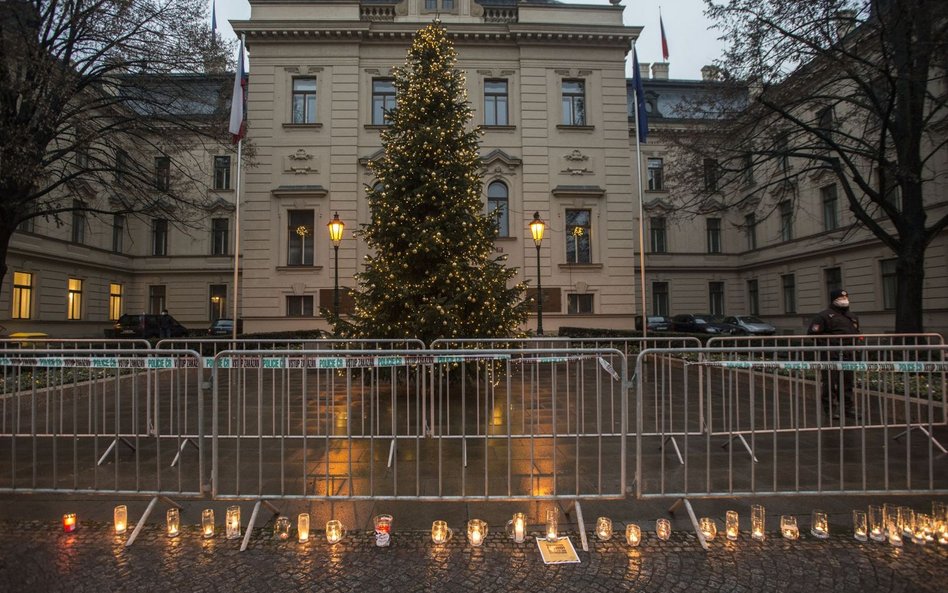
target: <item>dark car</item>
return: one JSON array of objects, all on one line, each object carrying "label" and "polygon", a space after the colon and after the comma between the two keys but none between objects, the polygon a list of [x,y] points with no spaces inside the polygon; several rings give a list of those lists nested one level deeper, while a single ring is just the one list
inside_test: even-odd
[{"label": "dark car", "polygon": [[680,314],[673,317],[673,331],[689,333],[702,333],[724,335],[732,335],[746,333],[741,328],[735,325],[714,320],[714,316],[707,314]]},{"label": "dark car", "polygon": [[[111,330],[105,330],[106,337],[123,338],[159,338],[161,334],[160,326],[161,322],[161,315],[155,314],[125,314],[120,317]],[[188,330],[170,315],[170,337],[175,338],[188,336]]]},{"label": "dark car", "polygon": [[776,328],[772,325],[755,316],[747,315],[741,315],[739,316],[731,316],[724,318],[724,322],[735,325],[743,329],[745,333],[752,335],[758,335],[769,336],[775,334]]},{"label": "dark car", "polygon": [[[672,331],[672,322],[671,318],[664,316],[647,316],[647,329],[650,331]],[[640,315],[635,317],[635,330],[642,331],[642,316]]]},{"label": "dark car", "polygon": [[[208,336],[230,336],[233,332],[233,320],[229,318],[223,318],[213,321],[207,332]],[[242,334],[242,320],[239,319],[237,323],[237,333]]]}]

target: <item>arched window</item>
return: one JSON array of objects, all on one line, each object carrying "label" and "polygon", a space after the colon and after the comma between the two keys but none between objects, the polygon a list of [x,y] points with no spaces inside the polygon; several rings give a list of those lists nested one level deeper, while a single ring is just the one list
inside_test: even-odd
[{"label": "arched window", "polygon": [[495,216],[498,230],[498,236],[503,237],[509,237],[509,194],[507,185],[500,181],[494,181],[489,184],[488,189],[488,204],[487,206],[488,214]]}]

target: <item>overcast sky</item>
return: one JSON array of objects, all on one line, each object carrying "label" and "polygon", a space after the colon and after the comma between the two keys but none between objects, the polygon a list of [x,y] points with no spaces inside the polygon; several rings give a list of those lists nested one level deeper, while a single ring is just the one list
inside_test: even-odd
[{"label": "overcast sky", "polygon": [[[704,5],[703,0],[665,0],[657,1],[635,0],[622,0],[624,11],[624,22],[628,25],[645,27],[637,44],[639,60],[643,62],[661,61],[661,44],[659,28],[659,5],[661,10],[669,48],[670,77],[681,79],[700,79],[700,68],[711,63],[721,54],[722,44],[717,40],[718,32],[708,29],[708,22],[703,13]],[[217,14],[218,28],[222,35],[232,38],[233,32],[227,20],[247,20],[251,14],[248,0],[217,0]],[[598,4],[607,5],[609,0],[560,0],[569,3]],[[627,73],[631,76],[631,70],[627,67]]]}]

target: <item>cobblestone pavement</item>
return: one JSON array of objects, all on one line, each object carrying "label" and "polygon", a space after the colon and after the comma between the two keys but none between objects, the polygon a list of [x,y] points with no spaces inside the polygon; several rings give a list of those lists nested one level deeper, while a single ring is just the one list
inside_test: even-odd
[{"label": "cobblestone pavement", "polygon": [[51,522],[19,521],[0,523],[0,592],[106,592],[173,591],[188,592],[325,591],[329,592],[580,591],[587,593],[622,591],[670,592],[675,591],[804,591],[808,593],[836,591],[944,591],[948,576],[948,546],[907,544],[901,549],[878,543],[860,543],[841,534],[819,541],[804,533],[799,541],[789,542],[772,533],[764,543],[751,540],[746,533],[736,543],[717,538],[708,552],[702,551],[694,535],[679,530],[666,543],[647,532],[640,548],[631,550],[618,535],[606,543],[590,538],[590,552],[581,552],[577,533],[569,533],[580,555],[580,565],[544,566],[533,541],[519,545],[492,531],[482,549],[471,548],[459,533],[445,546],[433,546],[426,531],[396,531],[390,548],[376,548],[370,532],[350,533],[342,543],[330,547],[319,532],[306,544],[273,540],[269,524],[255,531],[247,551],[239,553],[239,541],[225,539],[221,533],[209,540],[201,539],[197,526],[186,526],[179,538],[167,538],[156,523],[145,526],[133,547],[125,548],[126,535],[115,536],[107,523],[82,523],[77,533],[65,534]]}]

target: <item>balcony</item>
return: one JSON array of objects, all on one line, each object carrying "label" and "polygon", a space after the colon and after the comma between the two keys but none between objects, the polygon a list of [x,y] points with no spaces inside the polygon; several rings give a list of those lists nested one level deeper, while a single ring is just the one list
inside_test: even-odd
[{"label": "balcony", "polygon": [[374,22],[391,22],[395,20],[395,4],[376,4],[360,4],[360,20]]}]

